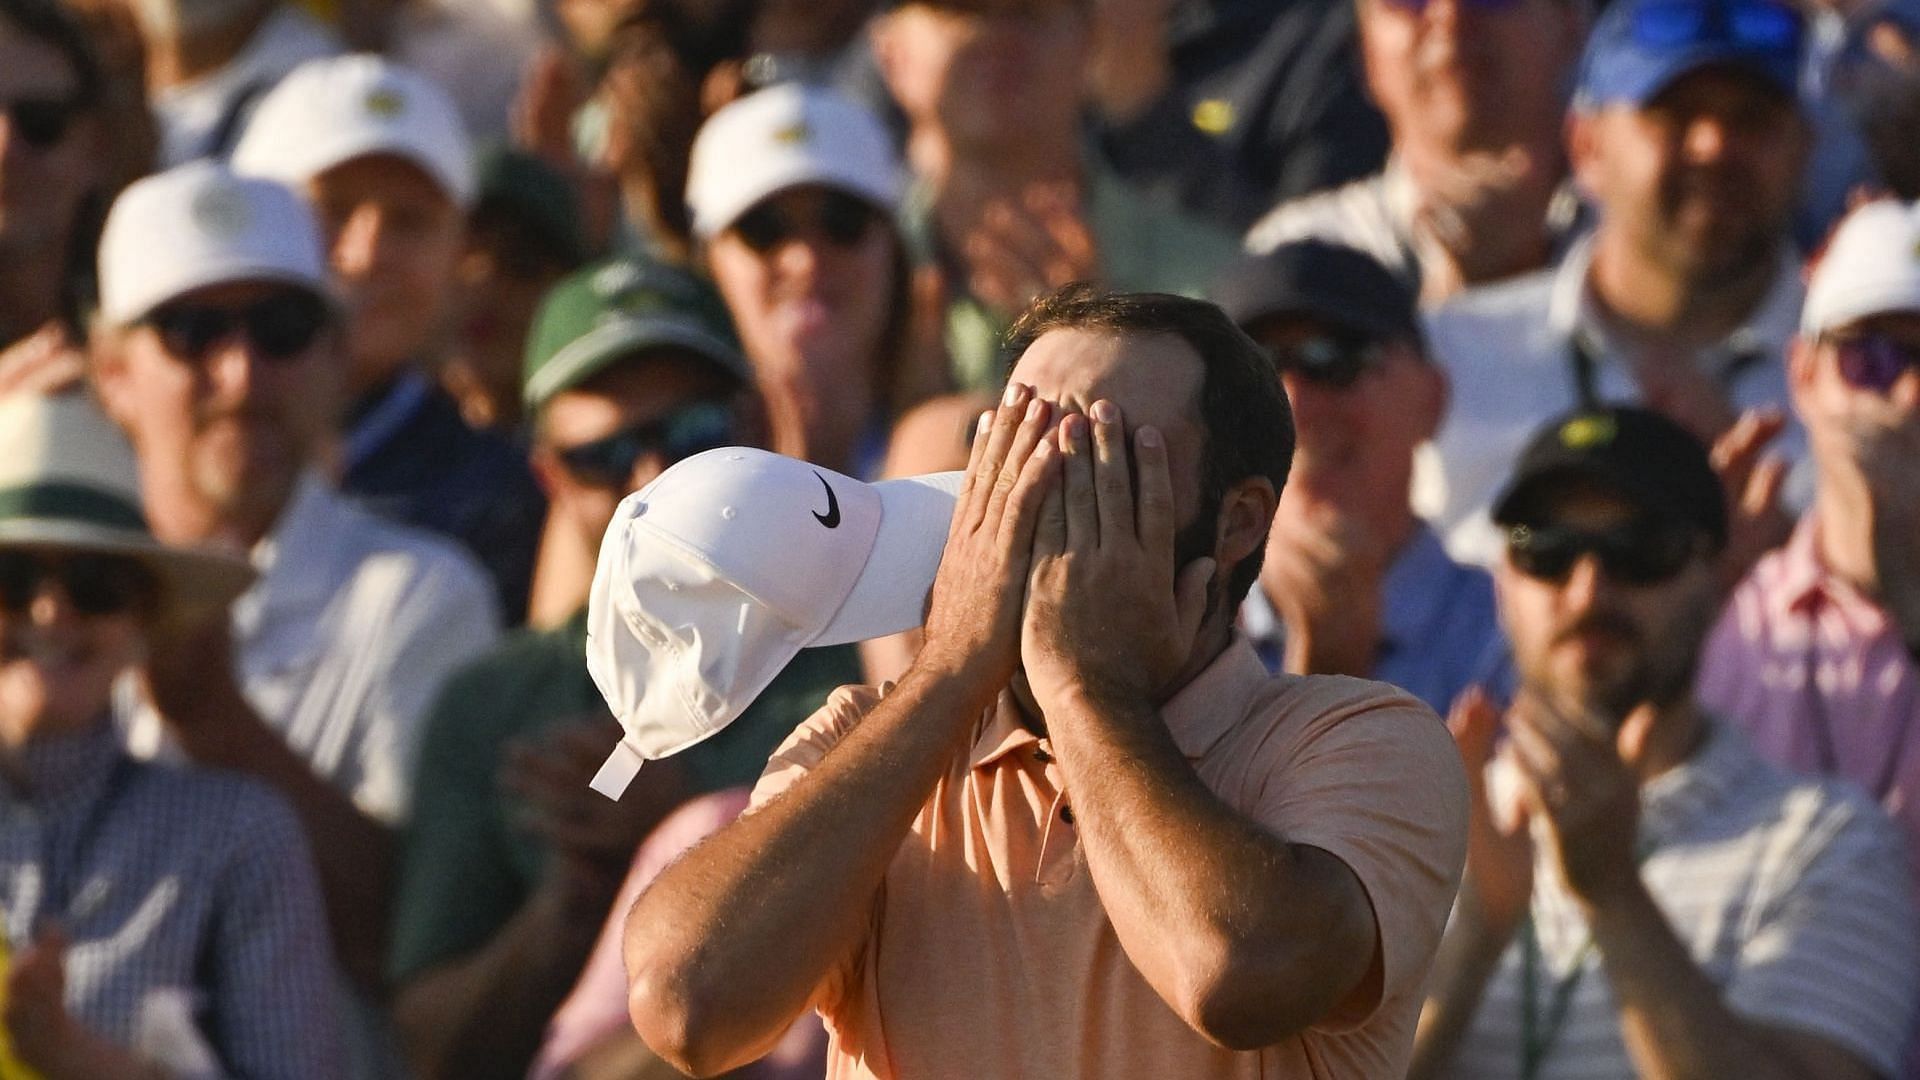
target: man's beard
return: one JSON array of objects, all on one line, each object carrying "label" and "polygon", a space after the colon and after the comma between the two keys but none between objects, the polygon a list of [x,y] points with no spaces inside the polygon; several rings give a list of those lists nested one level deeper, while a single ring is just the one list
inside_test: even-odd
[{"label": "man's beard", "polygon": [[[1623,617],[1600,611],[1559,630],[1549,640],[1548,653],[1537,657],[1519,672],[1523,681],[1563,709],[1600,715],[1617,729],[1634,710],[1645,704],[1663,710],[1692,693],[1693,678],[1706,627],[1696,616],[1660,635],[1647,635]],[[1580,687],[1562,686],[1552,670],[1549,654],[1567,639],[1597,631],[1617,638],[1616,648],[1628,653],[1617,672],[1603,672]]]}]

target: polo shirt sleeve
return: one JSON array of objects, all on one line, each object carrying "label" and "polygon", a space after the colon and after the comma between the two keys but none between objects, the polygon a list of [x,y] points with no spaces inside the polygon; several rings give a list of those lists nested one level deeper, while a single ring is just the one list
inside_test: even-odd
[{"label": "polo shirt sleeve", "polygon": [[1789,797],[1785,813],[1806,818],[1806,828],[1792,830],[1805,839],[1790,849],[1767,853],[1785,884],[1754,913],[1758,923],[1744,941],[1725,992],[1728,1006],[1752,1022],[1816,1035],[1844,1048],[1884,1076],[1899,1075],[1920,986],[1915,908],[1903,838],[1875,805],[1856,792],[1835,799],[1832,786],[1806,784]]},{"label": "polo shirt sleeve", "polygon": [[[1421,993],[1464,869],[1468,797],[1464,771],[1453,739],[1432,711],[1409,695],[1377,683],[1351,679],[1315,678],[1299,681],[1300,690],[1279,702],[1284,717],[1261,752],[1279,757],[1278,767],[1268,769],[1253,817],[1288,842],[1320,848],[1341,860],[1362,884],[1376,918],[1384,974],[1377,996],[1360,992],[1322,1019],[1316,1029],[1337,1033],[1361,1028],[1383,1004]],[[1303,723],[1284,723],[1286,716],[1308,717]]]}]

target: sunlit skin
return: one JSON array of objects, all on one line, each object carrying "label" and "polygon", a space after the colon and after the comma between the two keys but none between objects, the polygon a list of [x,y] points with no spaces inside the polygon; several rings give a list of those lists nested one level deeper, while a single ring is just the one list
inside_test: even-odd
[{"label": "sunlit skin", "polygon": [[[1611,578],[1591,554],[1581,556],[1563,582],[1542,581],[1523,574],[1503,557],[1494,572],[1502,622],[1512,646],[1516,668],[1524,685],[1566,715],[1598,714],[1617,725],[1642,702],[1664,708],[1688,695],[1697,653],[1718,610],[1718,582],[1704,543],[1674,579],[1647,586],[1630,585]],[[1594,531],[1626,524],[1636,516],[1635,507],[1615,492],[1585,484],[1569,484],[1545,503],[1541,519]]]},{"label": "sunlit skin", "polygon": [[874,26],[875,55],[893,94],[915,127],[938,126],[956,146],[983,151],[1075,129],[1083,99],[1081,83],[1090,54],[1090,24],[1086,6],[1076,0],[971,0],[967,2],[913,3],[886,14]]},{"label": "sunlit skin", "polygon": [[83,732],[100,723],[108,710],[115,680],[140,657],[142,628],[137,614],[87,615],[79,613],[56,581],[44,581],[25,610],[15,611],[0,603],[0,743],[13,749],[38,736]]},{"label": "sunlit skin", "polygon": [[[339,337],[325,329],[303,354],[278,360],[261,357],[244,334],[230,335],[200,361],[172,356],[153,328],[139,325],[110,333],[97,350],[95,378],[103,403],[129,436],[139,454],[146,508],[158,536],[178,543],[220,538],[246,547],[267,533],[289,498],[301,472],[323,452],[336,414]],[[240,308],[287,286],[243,281],[193,291],[175,302]]]},{"label": "sunlit skin", "polygon": [[343,289],[348,313],[349,392],[357,395],[377,386],[406,366],[426,358],[448,327],[456,265],[463,251],[464,216],[447,192],[414,163],[392,155],[378,154],[354,159],[322,172],[309,181],[306,191],[319,216],[336,274]]}]

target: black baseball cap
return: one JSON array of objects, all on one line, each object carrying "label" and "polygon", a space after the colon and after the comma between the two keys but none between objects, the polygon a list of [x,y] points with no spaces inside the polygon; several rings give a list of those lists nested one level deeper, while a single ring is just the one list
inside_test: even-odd
[{"label": "black baseball cap", "polygon": [[1243,255],[1216,278],[1209,296],[1244,330],[1265,319],[1281,316],[1308,317],[1377,341],[1420,340],[1417,297],[1409,285],[1368,254],[1351,247],[1319,240],[1301,240],[1281,245],[1268,253]]},{"label": "black baseball cap", "polygon": [[1716,549],[1726,544],[1728,528],[1724,489],[1711,464],[1707,447],[1686,429],[1658,413],[1634,406],[1578,410],[1553,420],[1537,432],[1519,457],[1512,477],[1493,505],[1493,520],[1500,525],[1529,524],[1542,498],[1573,479],[1596,483],[1616,493],[1643,512],[1660,519],[1694,528],[1708,535]]}]

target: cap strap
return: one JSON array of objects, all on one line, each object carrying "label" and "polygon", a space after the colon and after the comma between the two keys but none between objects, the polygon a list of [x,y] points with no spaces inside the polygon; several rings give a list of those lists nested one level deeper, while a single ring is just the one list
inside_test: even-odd
[{"label": "cap strap", "polygon": [[138,505],[95,488],[74,484],[49,483],[28,485],[0,490],[0,520],[28,518],[68,520],[110,528],[151,532]]}]

